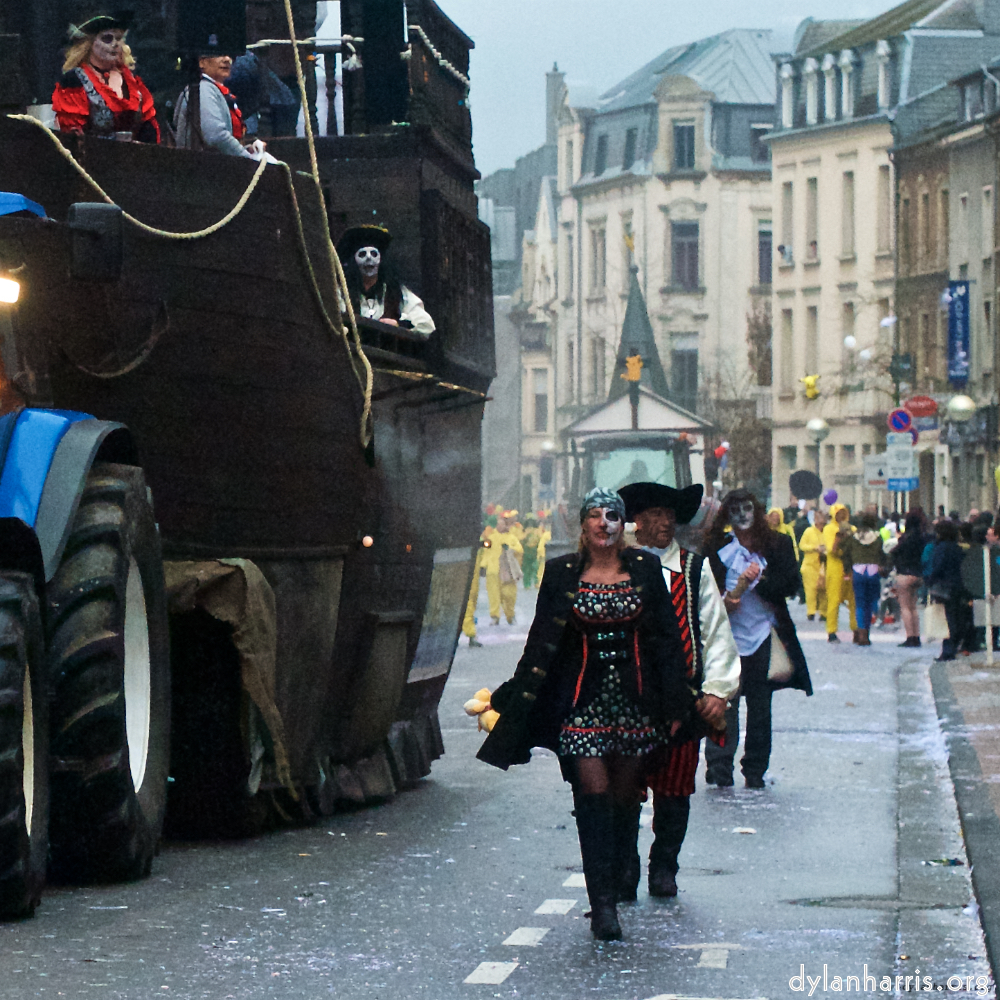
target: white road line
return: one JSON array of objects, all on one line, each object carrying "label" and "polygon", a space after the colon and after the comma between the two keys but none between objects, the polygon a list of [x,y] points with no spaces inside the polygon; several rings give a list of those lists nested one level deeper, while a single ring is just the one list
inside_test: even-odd
[{"label": "white road line", "polygon": [[[673,994],[661,994],[654,997],[648,998],[646,1000],[728,1000],[728,998],[695,997]],[[757,998],[751,998],[751,1000],[769,1000],[765,997],[759,997]]]},{"label": "white road line", "polygon": [[570,888],[586,888],[585,876],[581,873],[576,873],[569,876],[562,884],[563,887]]},{"label": "white road line", "polygon": [[728,950],[719,948],[710,948],[702,951],[696,967],[703,968],[709,968],[726,969],[728,960]]},{"label": "white road line", "polygon": [[538,927],[519,927],[505,940],[502,943],[509,946],[524,946],[533,947],[538,946],[545,935],[549,932],[550,928],[546,927],[542,928]]},{"label": "white road line", "polygon": [[482,962],[463,982],[469,984],[489,984],[496,985],[504,982],[517,967],[519,963],[515,962]]},{"label": "white road line", "polygon": [[538,915],[553,914],[565,915],[577,904],[577,899],[547,899],[533,912]]}]

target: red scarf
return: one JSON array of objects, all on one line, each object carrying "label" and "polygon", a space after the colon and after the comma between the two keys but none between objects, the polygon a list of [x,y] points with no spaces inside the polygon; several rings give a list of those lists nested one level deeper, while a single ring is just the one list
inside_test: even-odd
[{"label": "red scarf", "polygon": [[242,114],[230,90],[216,80],[211,81],[217,86],[223,95],[230,112],[233,134],[236,139],[242,140],[246,132],[246,128],[243,122]]}]

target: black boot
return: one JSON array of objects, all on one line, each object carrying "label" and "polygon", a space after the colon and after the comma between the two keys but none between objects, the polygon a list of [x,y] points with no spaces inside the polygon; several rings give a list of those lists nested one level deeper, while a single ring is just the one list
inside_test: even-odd
[{"label": "black boot", "polygon": [[637,802],[633,805],[623,805],[616,803],[614,809],[616,860],[617,869],[616,880],[618,902],[635,902],[637,898],[637,891],[641,876],[641,864],[638,852],[638,837],[640,822],[641,805]]},{"label": "black boot", "polygon": [[591,928],[593,936],[599,940],[621,940],[622,934],[616,911],[614,805],[609,794],[576,794],[575,809],[584,872],[591,909]]},{"label": "black boot", "polygon": [[650,850],[648,884],[650,896],[672,897],[677,895],[676,874],[678,870],[678,856],[687,828],[690,809],[689,796],[667,796],[655,795],[653,823],[654,842]]}]

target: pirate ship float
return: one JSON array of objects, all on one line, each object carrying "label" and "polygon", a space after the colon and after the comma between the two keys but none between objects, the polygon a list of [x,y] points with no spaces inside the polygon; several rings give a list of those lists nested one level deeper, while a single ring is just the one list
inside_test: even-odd
[{"label": "pirate ship float", "polygon": [[[345,75],[342,133],[316,139],[317,184],[305,138],[269,138],[269,150],[286,165],[263,166],[238,157],[48,133],[29,120],[0,117],[0,189],[22,195],[45,210],[0,216],[0,268],[16,269],[22,290],[7,333],[5,403],[74,409],[128,425],[150,486],[168,572],[204,578],[206,566],[257,567],[274,599],[274,676],[249,683],[246,658],[233,651],[234,628],[194,599],[172,616],[173,759],[169,814],[175,830],[201,834],[253,827],[262,798],[297,811],[327,813],[338,801],[379,799],[420,779],[443,750],[436,710],[454,655],[479,530],[480,420],[494,364],[488,230],[477,220],[468,95],[469,39],[429,0],[342,0],[342,26],[363,66]],[[339,310],[328,241],[359,222],[387,223],[400,278],[422,297],[438,328],[428,340],[378,322],[358,321],[358,340]],[[58,4],[42,3],[24,26],[7,13],[0,42],[0,100],[6,113],[23,113],[37,97],[68,19]],[[94,184],[145,229],[124,220],[119,271],[113,233],[83,222],[77,204],[101,201]],[[148,52],[171,49],[172,2],[146,5],[165,33]],[[195,239],[174,239],[158,233],[200,233],[227,217],[249,189],[245,203],[225,225]],[[144,6],[138,3],[135,42],[141,57]]]}]

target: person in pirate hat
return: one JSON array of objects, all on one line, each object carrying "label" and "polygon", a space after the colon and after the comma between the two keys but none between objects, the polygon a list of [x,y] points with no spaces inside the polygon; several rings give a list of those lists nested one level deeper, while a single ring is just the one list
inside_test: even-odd
[{"label": "person in pirate hat", "polygon": [[[338,241],[337,250],[344,268],[348,291],[355,316],[403,327],[427,337],[436,329],[434,321],[424,307],[422,300],[398,280],[385,262],[385,254],[392,240],[390,232],[384,226],[368,224],[349,228]],[[340,301],[341,311],[346,313],[346,304],[341,296]]]},{"label": "person in pirate hat", "polygon": [[197,149],[209,149],[226,154],[258,159],[265,151],[265,144],[259,139],[245,146],[243,141],[247,132],[242,113],[233,94],[225,85],[232,71],[234,44],[228,43],[222,34],[210,31],[199,40],[198,55],[199,87],[197,93],[198,114],[190,97],[192,84],[185,87],[178,99],[174,115],[174,124],[178,147]]},{"label": "person in pirate hat", "polygon": [[135,63],[125,39],[132,20],[130,12],[111,15],[99,15],[69,29],[69,41],[63,65],[63,75],[53,90],[52,103],[59,130],[65,133],[112,138],[126,138],[145,143],[159,143],[160,135],[152,94],[133,70]]},{"label": "person in pirate hat", "polygon": [[[636,540],[658,556],[684,642],[688,682],[698,694],[697,711],[707,725],[675,738],[646,780],[653,791],[653,844],[649,853],[648,884],[650,896],[676,896],[678,857],[686,832],[702,735],[706,727],[715,740],[724,729],[726,704],[740,684],[740,661],[722,597],[704,557],[681,547],[674,537],[675,526],[689,523],[699,509],[703,493],[700,483],[680,490],[650,481],[625,485],[618,491],[625,503],[626,519],[636,523]],[[634,900],[642,871],[637,849],[639,810],[628,815],[628,826],[621,829],[622,853],[629,857],[619,889],[622,900]]]}]

